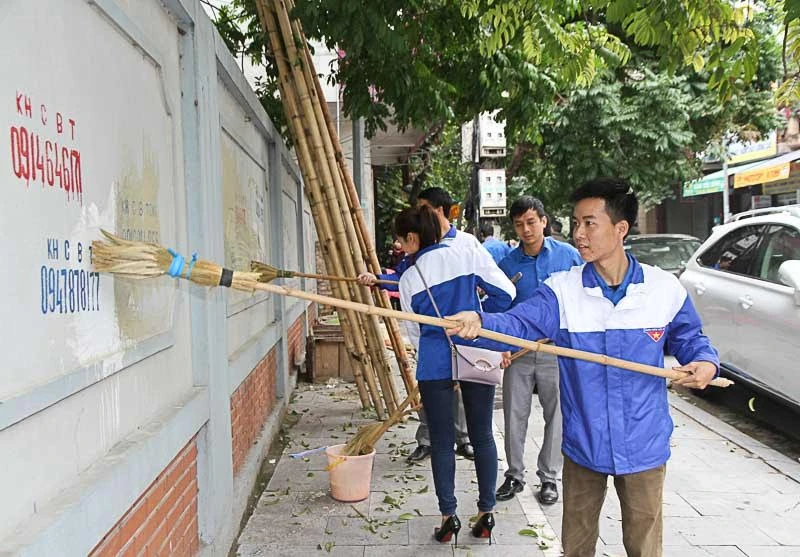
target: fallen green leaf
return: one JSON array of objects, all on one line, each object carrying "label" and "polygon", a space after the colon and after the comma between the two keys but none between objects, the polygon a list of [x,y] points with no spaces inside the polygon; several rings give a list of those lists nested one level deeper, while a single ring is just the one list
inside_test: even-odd
[{"label": "fallen green leaf", "polygon": [[540,537],[537,531],[530,529],[523,529],[518,532],[519,535],[536,538]]},{"label": "fallen green leaf", "polygon": [[403,521],[413,520],[414,516],[412,513],[402,513],[398,518],[398,520]]},{"label": "fallen green leaf", "polygon": [[415,493],[419,494],[423,494],[428,492],[429,491],[429,487],[430,486],[426,485]]},{"label": "fallen green leaf", "polygon": [[312,478],[314,477],[314,473],[312,472],[308,472],[307,475],[307,477]]},{"label": "fallen green leaf", "polygon": [[330,553],[332,549],[335,545],[335,542],[331,542],[333,541],[329,542],[326,542],[324,546],[324,548],[326,551],[326,552]]}]

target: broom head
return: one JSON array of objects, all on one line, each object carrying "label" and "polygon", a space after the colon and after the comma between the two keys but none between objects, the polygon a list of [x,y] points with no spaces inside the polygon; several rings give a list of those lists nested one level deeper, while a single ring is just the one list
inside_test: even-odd
[{"label": "broom head", "polygon": [[251,261],[251,271],[259,274],[258,282],[267,283],[277,278],[295,278],[295,272],[278,269],[272,266],[256,261]]},{"label": "broom head", "polygon": [[[92,244],[93,265],[97,271],[137,279],[148,278],[168,274],[175,258],[168,249],[157,244],[124,240],[104,230],[100,230],[106,240],[95,240]],[[209,261],[193,258],[194,262],[186,261],[175,278],[184,278],[202,286],[219,286],[223,271],[221,266]],[[230,287],[240,290],[252,292],[252,284],[258,280],[258,273],[233,272]]]}]

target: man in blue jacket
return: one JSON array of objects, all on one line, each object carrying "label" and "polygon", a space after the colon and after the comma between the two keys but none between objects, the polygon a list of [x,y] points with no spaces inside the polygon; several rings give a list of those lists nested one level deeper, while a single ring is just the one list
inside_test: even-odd
[{"label": "man in blue jacket", "polygon": [[[504,483],[497,489],[496,498],[501,501],[509,500],[524,489],[525,481],[524,451],[533,394],[536,387],[544,418],[544,437],[537,460],[537,474],[542,484],[537,497],[542,504],[549,505],[558,501],[557,480],[564,462],[561,453],[562,421],[559,405],[559,372],[557,358],[551,354],[530,352],[515,360],[506,370],[503,377],[503,405],[505,429],[505,448],[507,467]],[[513,302],[513,307],[532,297],[534,293],[552,273],[567,270],[582,263],[579,253],[573,246],[544,236],[548,221],[543,204],[538,198],[523,196],[512,203],[509,214],[520,243],[499,264],[500,269],[510,278],[518,274],[522,276],[517,283],[517,295]]]},{"label": "man in blue jacket", "polygon": [[[506,312],[496,314],[463,312],[447,318],[461,322],[449,332],[474,340],[481,327],[531,340],[548,337],[560,346],[591,351],[655,366],[662,366],[665,346],[683,365],[674,368],[687,374],[675,383],[703,390],[718,373],[719,357],[700,327],[701,323],[689,296],[674,276],[655,267],[641,264],[623,250],[623,240],[635,221],[639,204],[624,179],[595,179],[584,184],[573,195],[573,239],[586,265],[552,275],[531,298]],[[665,379],[596,363],[560,357],[560,387],[563,428],[562,451],[565,457],[563,475],[564,501],[562,523],[562,542],[565,557],[594,557],[608,475],[612,476],[622,509],[623,544],[629,557],[658,557],[662,555],[663,520],[662,507],[666,463],[670,455],[670,437],[673,429]],[[483,340],[474,343],[485,348],[504,349],[506,345]]]},{"label": "man in blue jacket", "polygon": [[485,222],[480,225],[480,231],[484,248],[489,252],[496,264],[498,264],[512,249],[509,245],[504,242],[494,238],[494,230],[493,225],[487,222]]}]

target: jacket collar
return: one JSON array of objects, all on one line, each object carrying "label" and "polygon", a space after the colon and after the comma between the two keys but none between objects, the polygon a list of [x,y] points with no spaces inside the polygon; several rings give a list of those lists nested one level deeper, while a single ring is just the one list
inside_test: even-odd
[{"label": "jacket collar", "polygon": [[552,249],[552,244],[555,240],[549,237],[545,237],[542,246],[539,253],[535,256],[530,256],[526,254],[524,250],[524,247],[521,242],[514,251],[517,252],[516,256],[518,260],[520,260],[526,257],[538,257],[544,253],[542,252],[548,252]]},{"label": "jacket collar", "polygon": [[426,247],[420,250],[413,255],[411,260],[412,264],[416,263],[419,258],[425,254],[436,249],[441,248],[448,247],[440,243],[436,243]]},{"label": "jacket collar", "polygon": [[[635,257],[630,254],[626,254],[629,264],[632,268],[632,275],[629,283],[626,289],[625,295],[616,307],[624,306],[629,308],[641,306],[644,302],[647,293],[642,266]],[[582,282],[585,293],[590,296],[604,298],[601,286],[593,269],[593,263],[588,263],[583,267],[582,274]]]}]

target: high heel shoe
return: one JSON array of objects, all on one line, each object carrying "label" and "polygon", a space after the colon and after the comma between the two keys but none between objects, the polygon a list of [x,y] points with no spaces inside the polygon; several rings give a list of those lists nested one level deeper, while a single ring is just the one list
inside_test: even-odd
[{"label": "high heel shoe", "polygon": [[472,536],[479,538],[489,538],[489,543],[491,546],[492,540],[491,533],[495,525],[493,513],[489,512],[482,515],[472,527],[471,532]]},{"label": "high heel shoe", "polygon": [[449,542],[454,535],[455,538],[455,543],[457,546],[457,537],[461,527],[461,523],[457,515],[452,515],[444,521],[441,527],[435,528],[434,537],[439,542],[444,543]]}]

